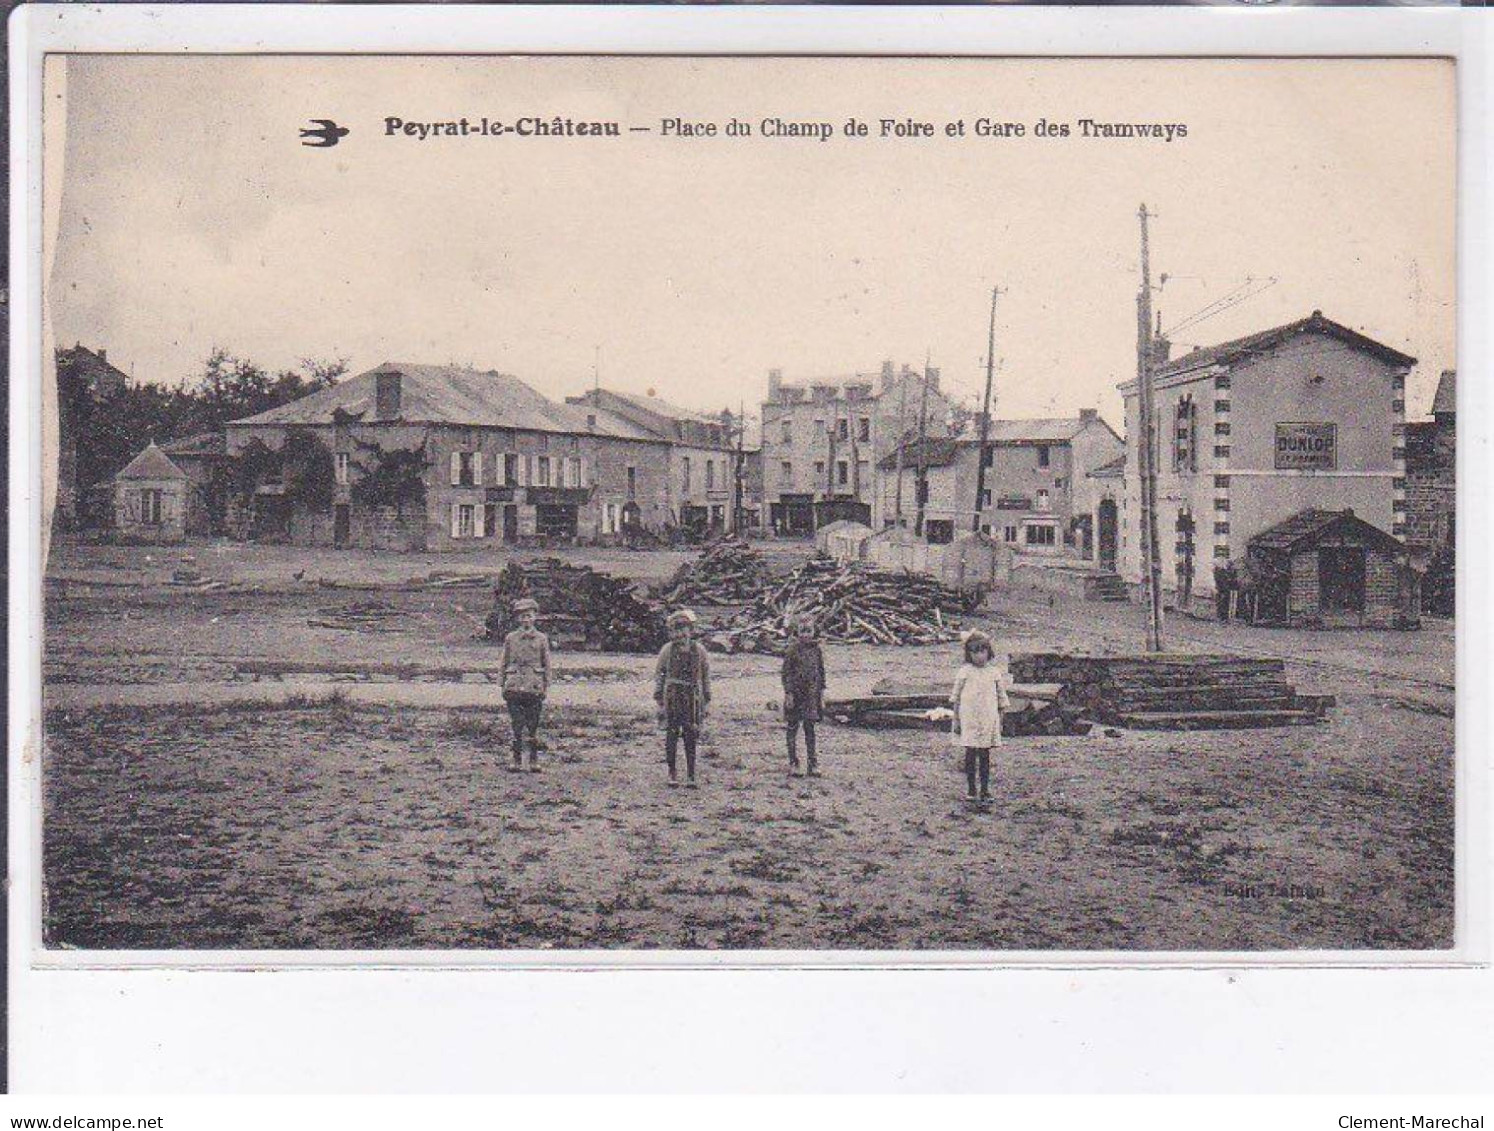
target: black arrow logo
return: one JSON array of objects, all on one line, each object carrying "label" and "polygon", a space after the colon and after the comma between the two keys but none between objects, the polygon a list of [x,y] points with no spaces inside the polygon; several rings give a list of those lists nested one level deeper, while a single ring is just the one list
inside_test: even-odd
[{"label": "black arrow logo", "polygon": [[300,131],[303,146],[321,148],[329,148],[338,144],[339,140],[350,133],[348,128],[338,126],[335,122],[327,119],[311,119],[312,124],[320,128],[307,128]]}]

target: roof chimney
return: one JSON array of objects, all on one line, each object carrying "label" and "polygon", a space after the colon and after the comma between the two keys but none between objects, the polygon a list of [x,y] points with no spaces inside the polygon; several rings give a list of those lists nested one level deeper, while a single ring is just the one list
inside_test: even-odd
[{"label": "roof chimney", "polygon": [[890,359],[882,361],[881,372],[881,391],[885,393],[890,392],[895,383],[895,371],[894,362]]},{"label": "roof chimney", "polygon": [[1155,365],[1166,365],[1170,360],[1172,342],[1167,338],[1158,334],[1152,339],[1152,360]]},{"label": "roof chimney", "polygon": [[401,410],[402,376],[398,371],[384,371],[376,373],[376,394],[375,417],[380,420],[391,420],[399,418]]},{"label": "roof chimney", "polygon": [[1097,409],[1093,408],[1081,408],[1079,411],[1079,419],[1082,424],[1087,424],[1096,421],[1097,417]]},{"label": "roof chimney", "polygon": [[98,356],[101,361],[107,362],[107,349],[102,348],[97,351]]},{"label": "roof chimney", "polygon": [[781,391],[783,372],[781,368],[771,368],[768,373],[768,400],[775,402],[779,400]]}]

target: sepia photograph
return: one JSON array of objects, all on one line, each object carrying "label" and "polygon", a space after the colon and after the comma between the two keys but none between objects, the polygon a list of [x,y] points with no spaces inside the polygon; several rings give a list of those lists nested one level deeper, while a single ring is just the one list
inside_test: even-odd
[{"label": "sepia photograph", "polygon": [[1447,953],[1456,946],[1457,65],[1451,59],[945,58],[61,54],[46,58],[43,119],[43,398],[41,946],[52,952],[580,952],[947,955]]}]

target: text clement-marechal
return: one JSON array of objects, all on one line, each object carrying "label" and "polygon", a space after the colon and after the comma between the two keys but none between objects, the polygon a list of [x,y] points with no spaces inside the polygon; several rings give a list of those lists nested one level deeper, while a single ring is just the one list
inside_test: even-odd
[{"label": "text clement-marechal", "polygon": [[411,121],[391,116],[384,119],[385,136],[403,135],[422,141],[442,137],[496,136],[513,135],[524,137],[582,137],[621,136],[619,122],[578,120],[566,117],[522,117],[510,122],[484,117],[474,120],[465,117],[447,121]]}]

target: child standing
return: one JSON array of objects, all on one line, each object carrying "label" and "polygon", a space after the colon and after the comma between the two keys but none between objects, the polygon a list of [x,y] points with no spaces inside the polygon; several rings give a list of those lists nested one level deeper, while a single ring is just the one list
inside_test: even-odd
[{"label": "child standing", "polygon": [[820,645],[815,638],[815,623],[812,614],[800,614],[793,620],[793,638],[784,656],[781,674],[784,691],[784,705],[790,773],[797,777],[800,767],[797,746],[797,732],[802,726],[807,759],[807,776],[818,776],[815,723],[821,718],[825,683],[824,659]]},{"label": "child standing", "polygon": [[537,629],[538,605],[533,599],[521,598],[512,606],[521,626],[506,635],[500,659],[500,680],[511,721],[512,735],[512,759],[509,770],[516,773],[524,769],[523,752],[525,735],[529,740],[528,771],[539,772],[537,732],[550,677],[550,655],[548,638]]},{"label": "child standing", "polygon": [[[951,696],[953,711],[952,739],[957,746],[963,747],[968,800],[982,804],[990,803],[989,782],[991,748],[1001,746],[1001,711],[1010,706],[1003,678],[995,666],[992,642],[984,632],[973,631],[966,638],[964,644],[964,661],[956,677]],[[977,795],[977,771],[979,788]]]},{"label": "child standing", "polygon": [[696,618],[688,609],[671,613],[666,622],[671,639],[659,653],[656,671],[654,696],[660,721],[666,731],[666,755],[670,788],[678,785],[677,754],[679,744],[682,739],[686,754],[687,788],[696,788],[696,762],[697,744],[710,700],[709,662],[704,647],[692,639]]}]

